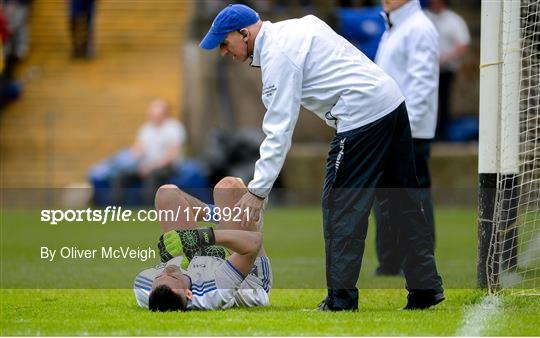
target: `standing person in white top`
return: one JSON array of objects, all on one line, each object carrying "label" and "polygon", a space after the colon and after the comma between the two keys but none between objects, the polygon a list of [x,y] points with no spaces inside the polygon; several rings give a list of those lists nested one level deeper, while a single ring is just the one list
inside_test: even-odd
[{"label": "standing person in white top", "polygon": [[[251,58],[251,65],[261,69],[263,82],[262,99],[266,109],[262,127],[266,137],[260,148],[260,159],[256,162],[254,178],[248,185],[248,190],[237,204],[243,210],[249,207],[251,220],[255,220],[281,169],[289,148],[301,105],[314,113],[338,132],[330,146],[322,199],[328,295],[318,308],[325,311],[354,310],[358,309],[358,291],[356,287],[363,254],[369,214],[377,186],[400,188],[391,203],[402,219],[401,235],[406,247],[407,263],[404,268],[409,292],[407,309],[426,308],[443,300],[442,280],[438,275],[430,241],[425,238],[426,224],[415,190],[418,186],[414,170],[414,162],[409,123],[403,97],[395,81],[346,40],[334,32],[326,23],[311,15],[302,18],[277,22],[261,21],[257,13],[245,5],[229,5],[218,14],[200,46],[205,49],[219,48],[222,56],[229,56],[241,63]],[[243,224],[249,223],[244,217]]]},{"label": "standing person in white top", "polygon": [[452,90],[455,77],[461,65],[463,57],[467,51],[471,40],[469,31],[466,22],[455,12],[447,8],[448,0],[428,0],[428,9],[425,13],[435,26],[439,34],[440,54],[439,108],[438,120],[436,134],[437,138],[444,140],[446,136],[446,130],[451,117]]},{"label": "standing person in white top", "polygon": [[167,102],[162,99],[155,99],[149,104],[147,120],[140,128],[137,134],[136,139],[130,150],[133,158],[136,163],[136,168],[125,170],[121,172],[114,178],[112,183],[113,189],[113,199],[116,203],[120,203],[122,199],[122,189],[128,186],[135,181],[141,181],[143,190],[143,202],[146,204],[152,204],[153,199],[155,192],[159,185],[174,174],[176,162],[181,160],[183,147],[186,140],[186,132],[182,124],[177,120],[170,116],[170,108]]},{"label": "standing person in white top", "polygon": [[[431,239],[430,247],[434,247],[434,226],[433,205],[431,197],[431,179],[429,169],[430,146],[435,134],[437,119],[439,61],[438,35],[436,29],[423,12],[418,0],[383,0],[384,15],[387,25],[387,29],[383,35],[377,53],[375,62],[395,80],[404,94],[412,132],[416,173],[420,185],[424,212],[428,223]],[[399,226],[400,218],[395,218],[385,197],[376,200],[374,211],[377,227],[376,243],[379,265],[376,271],[376,275],[395,275],[400,274],[404,258],[400,251],[398,240],[395,227]]]}]

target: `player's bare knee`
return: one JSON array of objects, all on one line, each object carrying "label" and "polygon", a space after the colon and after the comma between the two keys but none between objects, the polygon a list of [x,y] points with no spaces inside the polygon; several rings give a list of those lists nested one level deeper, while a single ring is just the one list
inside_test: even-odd
[{"label": "player's bare knee", "polygon": [[247,190],[241,179],[233,177],[228,176],[220,180],[216,185],[214,189],[214,200],[218,206],[222,207],[227,206],[231,204],[235,204]]},{"label": "player's bare knee", "polygon": [[233,177],[231,176],[227,176],[222,179],[215,185],[215,189],[229,189],[233,188],[240,189],[245,188],[245,186],[240,178]]},{"label": "player's bare knee", "polygon": [[160,186],[156,192],[155,197],[155,205],[159,210],[159,206],[165,201],[170,201],[171,197],[178,196],[181,191],[180,190],[176,185],[170,184],[166,184],[161,186]]},{"label": "player's bare knee", "polygon": [[176,185],[172,184],[164,184],[159,187],[157,191],[157,194],[161,192],[162,193],[168,191],[176,191],[180,190]]}]

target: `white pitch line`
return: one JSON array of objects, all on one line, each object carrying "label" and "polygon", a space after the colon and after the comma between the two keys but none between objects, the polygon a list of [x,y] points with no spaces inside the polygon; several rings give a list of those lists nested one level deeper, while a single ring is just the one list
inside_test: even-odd
[{"label": "white pitch line", "polygon": [[486,334],[484,332],[486,328],[491,327],[497,322],[496,318],[502,310],[501,308],[500,299],[496,296],[491,295],[483,298],[482,302],[472,306],[468,310],[464,315],[463,323],[456,333],[456,336],[481,336]]}]

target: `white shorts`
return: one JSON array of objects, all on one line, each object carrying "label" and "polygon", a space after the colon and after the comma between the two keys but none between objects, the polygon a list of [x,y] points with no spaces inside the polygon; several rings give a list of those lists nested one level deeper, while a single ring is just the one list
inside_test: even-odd
[{"label": "white shorts", "polygon": [[269,304],[269,299],[268,295],[272,285],[272,271],[268,257],[258,257],[255,261],[254,266],[250,273],[245,278],[234,268],[230,262],[224,261],[215,271],[215,276],[216,284],[225,298],[229,297],[234,298],[234,306],[248,307],[259,306],[265,306]]}]

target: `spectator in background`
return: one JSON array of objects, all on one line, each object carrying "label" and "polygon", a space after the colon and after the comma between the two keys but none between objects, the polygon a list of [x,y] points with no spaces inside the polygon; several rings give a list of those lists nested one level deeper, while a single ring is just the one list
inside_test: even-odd
[{"label": "spectator in background", "polygon": [[73,58],[85,58],[87,59],[92,57],[94,53],[93,37],[93,26],[95,6],[95,0],[70,0],[70,26],[72,41],[72,54]]},{"label": "spectator in background", "polygon": [[4,7],[2,3],[0,1],[0,58],[0,73],[4,75],[5,65],[5,52],[4,54],[6,44],[9,36],[8,26],[6,18],[4,12]]},{"label": "spectator in background", "polygon": [[[438,34],[434,26],[423,12],[418,0],[382,0],[387,29],[381,40],[375,60],[378,65],[396,81],[405,97],[412,135],[416,171],[424,213],[428,226],[421,240],[430,248],[434,248],[434,228],[433,207],[431,197],[431,180],[429,170],[430,145],[435,133],[437,118],[437,107],[439,60]],[[375,273],[379,275],[395,275],[400,273],[404,256],[400,251],[396,229],[401,221],[395,218],[389,206],[387,194],[397,194],[393,191],[382,191],[377,196],[374,208],[377,230],[377,252],[379,260],[379,266]]]},{"label": "spectator in background", "polygon": [[5,50],[5,68],[3,73],[8,80],[13,80],[13,72],[18,62],[27,56],[29,48],[29,37],[27,24],[31,0],[4,0],[4,14],[7,21],[7,28],[9,32],[9,38],[4,46]]},{"label": "spectator in background", "polygon": [[135,141],[130,150],[135,165],[131,168],[127,167],[123,169],[112,179],[113,199],[114,203],[122,203],[123,188],[131,186],[134,182],[141,181],[143,190],[143,203],[152,204],[156,189],[175,173],[175,166],[182,157],[182,148],[186,138],[186,133],[182,124],[170,116],[168,103],[162,99],[155,99],[150,104],[148,110],[148,120],[139,130]]},{"label": "spectator in background", "polygon": [[14,64],[12,59],[9,58],[9,51],[11,50],[10,39],[10,33],[8,20],[5,12],[6,8],[4,2],[0,2],[0,36],[1,44],[0,52],[1,57],[0,78],[0,111],[8,104],[18,99],[22,91],[22,84],[12,79],[12,73]]},{"label": "spectator in background", "polygon": [[437,139],[445,139],[445,133],[451,116],[452,88],[455,76],[460,67],[463,56],[467,51],[471,39],[468,28],[465,22],[459,15],[447,8],[448,0],[429,0],[426,15],[434,24],[439,34],[440,56],[439,109],[436,135]]}]

